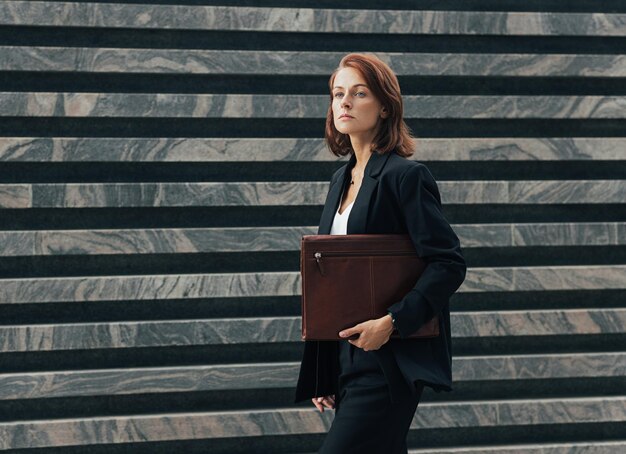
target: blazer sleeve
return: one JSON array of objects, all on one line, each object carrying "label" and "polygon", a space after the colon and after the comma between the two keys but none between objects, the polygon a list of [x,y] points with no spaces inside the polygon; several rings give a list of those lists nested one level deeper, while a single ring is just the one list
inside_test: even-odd
[{"label": "blazer sleeve", "polygon": [[458,237],[442,214],[440,194],[434,178],[426,166],[420,163],[416,163],[406,170],[399,180],[399,198],[407,229],[418,255],[428,264],[414,287],[405,297],[388,308],[395,318],[395,325],[401,338],[405,338],[417,330],[445,307],[451,295],[460,287],[466,276],[466,264],[462,254]]}]

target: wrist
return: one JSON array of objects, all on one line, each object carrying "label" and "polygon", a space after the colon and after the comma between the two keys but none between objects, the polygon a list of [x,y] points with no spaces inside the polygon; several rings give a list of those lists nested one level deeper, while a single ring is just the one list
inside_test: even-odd
[{"label": "wrist", "polygon": [[385,321],[385,326],[388,333],[390,336],[395,330],[395,326],[393,322],[393,317],[391,313],[386,313],[388,314],[383,317],[384,323]]},{"label": "wrist", "polygon": [[391,326],[391,332],[397,332],[396,322],[394,314],[390,311],[389,312],[388,310],[387,315],[389,318]]}]

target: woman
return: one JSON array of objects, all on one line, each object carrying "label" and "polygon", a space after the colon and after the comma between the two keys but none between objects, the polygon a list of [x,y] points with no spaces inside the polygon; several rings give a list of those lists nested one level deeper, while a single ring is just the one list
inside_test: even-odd
[{"label": "woman", "polygon": [[[424,387],[428,386],[438,392],[451,390],[451,348],[449,299],[465,279],[466,267],[458,238],[442,214],[440,196],[436,182],[424,164],[406,158],[412,155],[415,144],[403,119],[403,104],[397,78],[386,64],[371,54],[347,54],[329,80],[331,99],[327,116],[325,137],[330,150],[337,156],[350,155],[350,161],[333,174],[317,234],[409,234],[419,256],[428,264],[415,286],[403,299],[392,304],[387,315],[360,323],[339,333],[342,338],[358,334],[358,338],[335,341],[306,341],[296,393],[296,403],[309,398],[321,413],[325,407],[335,409],[334,420],[319,452],[324,454],[369,453],[407,453],[406,436]],[[438,313],[440,320],[440,335],[436,338],[406,338]],[[400,337],[389,339],[395,329]]]}]

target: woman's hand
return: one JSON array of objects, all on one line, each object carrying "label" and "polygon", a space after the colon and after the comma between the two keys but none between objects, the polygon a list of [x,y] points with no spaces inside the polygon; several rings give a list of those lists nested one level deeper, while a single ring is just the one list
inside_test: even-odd
[{"label": "woman's hand", "polygon": [[351,344],[363,349],[364,351],[377,350],[388,341],[394,329],[391,316],[388,314],[381,318],[369,320],[358,324],[353,327],[344,330],[339,333],[340,337],[349,337],[355,334],[359,334],[358,339],[348,340]]},{"label": "woman's hand", "polygon": [[315,397],[311,399],[313,403],[319,411],[323,413],[324,411],[324,406],[333,409],[335,408],[335,394],[327,396],[321,397]]}]

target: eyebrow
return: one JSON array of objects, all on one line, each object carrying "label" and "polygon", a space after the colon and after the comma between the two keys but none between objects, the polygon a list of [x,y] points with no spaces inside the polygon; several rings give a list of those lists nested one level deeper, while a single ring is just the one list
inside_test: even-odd
[{"label": "eyebrow", "polygon": [[[356,84],[354,85],[353,86],[353,87],[362,86],[363,86],[368,88],[366,84]],[[344,88],[341,86],[334,86],[333,89],[336,88]]]}]

